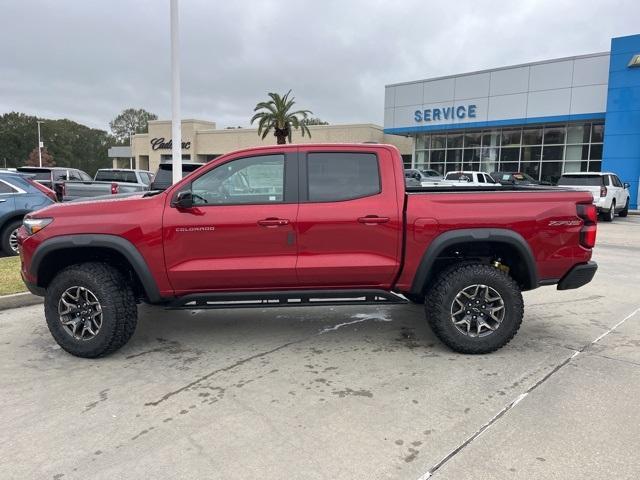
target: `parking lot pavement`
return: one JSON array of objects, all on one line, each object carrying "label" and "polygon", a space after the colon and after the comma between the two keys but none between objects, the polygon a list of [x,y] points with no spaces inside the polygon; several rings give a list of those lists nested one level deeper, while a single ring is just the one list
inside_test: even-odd
[{"label": "parking lot pavement", "polygon": [[580,290],[558,292],[549,286],[525,294],[526,312],[521,331],[508,346],[491,355],[469,356],[452,353],[440,344],[426,326],[419,306],[271,309],[177,312],[141,307],[139,327],[131,342],[119,352],[101,360],[82,360],[66,354],[55,345],[44,324],[41,305],[0,312],[0,416],[3,444],[0,454],[0,478],[111,479],[115,478],[328,479],[379,478],[415,479],[506,478],[638,478],[640,471],[637,449],[640,430],[640,312],[640,216],[599,225],[599,243],[594,256],[601,268],[593,282]]}]

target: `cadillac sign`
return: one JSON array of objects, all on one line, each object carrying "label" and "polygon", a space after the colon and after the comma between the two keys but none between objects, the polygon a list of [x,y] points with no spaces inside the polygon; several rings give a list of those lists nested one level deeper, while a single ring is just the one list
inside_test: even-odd
[{"label": "cadillac sign", "polygon": [[[159,138],[154,138],[150,140],[151,147],[153,151],[162,150],[172,150],[172,140],[165,141],[165,137],[157,137]],[[181,148],[185,150],[189,150],[191,146],[191,142],[182,142]]]}]

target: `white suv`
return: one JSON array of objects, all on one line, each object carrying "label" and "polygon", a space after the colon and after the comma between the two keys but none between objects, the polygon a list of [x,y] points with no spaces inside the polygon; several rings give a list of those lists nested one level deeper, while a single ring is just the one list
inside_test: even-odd
[{"label": "white suv", "polygon": [[602,215],[605,221],[613,221],[616,213],[621,217],[626,217],[628,214],[630,198],[628,183],[622,183],[616,174],[608,172],[585,172],[581,173],[566,173],[561,176],[558,182],[558,186],[589,191],[593,194],[594,204]]}]

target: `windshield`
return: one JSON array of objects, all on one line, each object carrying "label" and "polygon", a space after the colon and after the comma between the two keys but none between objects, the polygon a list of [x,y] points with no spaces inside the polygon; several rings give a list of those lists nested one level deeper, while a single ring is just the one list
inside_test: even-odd
[{"label": "windshield", "polygon": [[599,175],[562,175],[558,182],[558,186],[600,186],[604,185],[603,177]]}]

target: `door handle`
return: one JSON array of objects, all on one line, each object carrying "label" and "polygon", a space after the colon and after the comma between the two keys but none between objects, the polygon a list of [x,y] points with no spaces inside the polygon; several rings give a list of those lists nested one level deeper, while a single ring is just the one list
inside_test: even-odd
[{"label": "door handle", "polygon": [[0,199],[0,203],[6,202],[6,199]]},{"label": "door handle", "polygon": [[386,223],[390,221],[390,217],[381,217],[374,215],[366,215],[368,216],[360,217],[358,218],[358,222],[362,223],[366,225],[370,225]]},{"label": "door handle", "polygon": [[271,227],[271,228],[280,226],[284,226],[289,224],[289,220],[287,219],[283,219],[272,217],[264,219],[257,221],[258,225],[266,227]]}]

